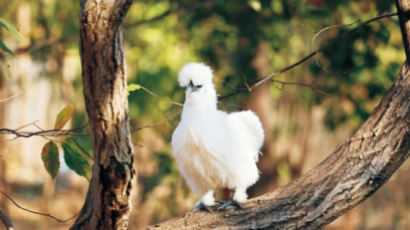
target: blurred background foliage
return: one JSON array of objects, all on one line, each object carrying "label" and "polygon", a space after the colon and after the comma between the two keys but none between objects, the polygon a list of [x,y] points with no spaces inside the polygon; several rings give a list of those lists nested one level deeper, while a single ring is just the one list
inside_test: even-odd
[{"label": "blurred background foliage", "polygon": [[[139,86],[129,93],[129,101],[132,137],[136,152],[137,189],[134,193],[130,229],[135,229],[179,215],[192,208],[199,196],[191,193],[180,176],[173,161],[169,144],[172,132],[178,123],[185,90],[177,86],[177,73],[184,64],[194,61],[203,62],[213,67],[217,91],[222,96],[230,93],[257,79],[277,71],[299,60],[370,18],[395,11],[394,1],[370,0],[347,0],[335,1],[313,0],[243,0],[237,1],[217,0],[195,1],[179,0],[134,1],[127,15],[124,25],[128,81]],[[322,160],[342,141],[351,135],[367,117],[393,82],[405,58],[397,17],[390,17],[367,25],[295,68],[280,75],[250,92],[242,89],[236,94],[219,102],[219,108],[228,111],[252,109],[261,117],[266,134],[266,139],[259,165],[262,175],[260,181],[248,191],[251,196],[259,195],[285,184],[311,169]],[[40,0],[0,0],[0,17],[16,27],[25,39],[21,43],[0,27],[0,39],[13,51],[15,56],[0,51],[0,99],[11,98],[0,102],[0,127],[15,128],[34,121],[43,129],[52,129],[54,120],[59,111],[72,102],[75,106],[75,114],[70,124],[73,129],[87,123],[82,92],[81,68],[78,49],[79,39],[78,23],[79,3],[74,1]],[[63,165],[55,180],[51,180],[41,162],[41,147],[48,141],[38,137],[8,141],[11,137],[0,135],[0,189],[7,192],[28,207],[51,213],[63,218],[72,216],[80,209],[87,190],[88,181],[74,174]],[[385,186],[370,199],[331,224],[325,229],[410,229],[410,220],[410,167],[407,161]],[[0,196],[0,208],[7,211],[20,229],[66,229],[72,222],[60,224],[19,210]],[[57,144],[65,139],[53,138]],[[84,145],[88,145],[89,139],[83,138]]]}]

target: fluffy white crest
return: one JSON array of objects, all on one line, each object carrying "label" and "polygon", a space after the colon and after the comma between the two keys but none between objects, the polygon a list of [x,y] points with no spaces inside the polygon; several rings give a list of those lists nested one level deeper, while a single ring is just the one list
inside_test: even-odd
[{"label": "fluffy white crest", "polygon": [[178,81],[180,86],[183,87],[187,87],[189,84],[191,80],[193,84],[198,85],[212,84],[212,80],[213,76],[212,71],[210,67],[202,63],[190,63],[183,66],[178,75]]}]

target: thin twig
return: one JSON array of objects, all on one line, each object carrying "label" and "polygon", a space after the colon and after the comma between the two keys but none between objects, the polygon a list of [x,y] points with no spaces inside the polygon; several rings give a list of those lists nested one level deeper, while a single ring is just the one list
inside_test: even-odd
[{"label": "thin twig", "polygon": [[[386,14],[367,20],[351,30],[346,32],[339,36],[334,40],[330,42],[324,46],[312,52],[308,55],[293,64],[286,67],[275,73],[273,73],[262,78],[258,79],[250,84],[244,78],[244,87],[238,87],[234,88],[232,92],[222,96],[218,96],[218,100],[222,100],[232,96],[244,90],[252,91],[252,90],[265,82],[270,80],[274,77],[279,75],[299,65],[314,56],[318,53],[323,51],[333,45],[339,42],[344,38],[364,26],[372,22],[388,17],[396,16],[398,13],[389,13],[391,14]],[[15,135],[15,139],[22,137],[27,138],[34,136],[49,137],[54,137],[70,135],[73,136],[83,136],[89,134],[83,133],[78,133],[73,131],[80,129],[78,128],[71,130],[42,130],[34,132],[19,132],[16,130],[5,128],[0,128],[0,134],[10,134]],[[294,82],[284,82],[277,80],[275,81],[284,85],[297,85],[311,88],[313,91],[327,95],[327,93],[323,91],[313,88],[311,84],[298,83]],[[141,85],[141,89],[151,95],[160,99],[167,100],[171,103],[178,106],[182,107],[183,105],[181,103],[173,101],[169,98],[160,96],[151,91]],[[170,118],[167,118],[158,122],[133,129],[132,132],[140,130],[145,128],[149,128],[157,126],[169,121]],[[175,116],[179,114],[173,115]]]},{"label": "thin twig", "polygon": [[[341,41],[342,39],[351,34],[355,32],[362,27],[370,23],[381,19],[398,15],[396,11],[395,13],[386,14],[378,16],[374,18],[372,18],[362,23],[356,27],[351,30],[348,31],[339,36],[334,40],[328,43],[324,46],[312,52],[298,61],[284,68],[279,71],[258,79],[251,83],[251,84],[250,88],[253,89],[264,83],[272,78],[277,76],[301,64],[317,54],[317,53],[321,52],[334,45]],[[217,99],[222,100],[237,94],[247,88],[245,87],[238,87],[232,92],[225,95],[218,97],[220,98]]]},{"label": "thin twig", "polygon": [[314,87],[313,86],[313,82],[309,84],[297,82],[291,82],[283,81],[275,79],[271,79],[272,82],[276,82],[282,84],[284,86],[288,85],[292,85],[304,87],[308,88],[317,93],[323,94],[324,95],[329,96],[329,94],[324,91],[321,90]]},{"label": "thin twig", "polygon": [[[316,39],[317,38],[324,32],[326,31],[334,28],[347,27],[351,26],[355,24],[357,24],[361,21],[357,21],[352,23],[346,24],[341,24],[328,26],[319,30],[313,37],[310,44],[310,49],[311,53],[313,49],[313,45]],[[330,72],[327,68],[327,67],[321,65],[318,59],[318,58],[317,54],[314,59],[316,64],[318,67],[323,69],[326,73],[331,73],[336,74],[337,73],[347,74],[351,72],[356,68],[354,67],[349,70],[341,72]]]},{"label": "thin twig", "polygon": [[70,135],[77,136],[84,136],[89,135],[86,133],[81,133],[75,132],[72,130],[58,130],[54,129],[50,130],[46,130],[31,132],[26,131],[20,132],[17,131],[13,129],[5,128],[1,128],[0,130],[0,134],[12,134],[16,136],[18,138],[28,138],[33,136],[37,136],[44,137],[44,136],[55,137]]},{"label": "thin twig", "polygon": [[178,112],[168,117],[167,118],[157,122],[150,124],[135,128],[130,131],[133,132],[141,130],[147,128],[151,128],[157,126],[158,126],[167,122],[181,113],[182,112]]},{"label": "thin twig", "polygon": [[191,11],[191,10],[203,8],[204,6],[208,6],[217,1],[215,0],[209,0],[207,1],[202,1],[198,3],[191,5],[181,5],[177,7],[172,6],[172,2],[171,0],[171,5],[169,9],[158,15],[148,19],[143,19],[139,21],[134,22],[127,24],[124,25],[124,28],[128,28],[140,26],[144,24],[147,24],[155,22],[165,18],[166,17],[172,14],[187,11]]},{"label": "thin twig", "polygon": [[10,218],[0,209],[0,219],[2,223],[3,221],[3,223],[6,228],[6,230],[13,230],[15,229],[13,224]]},{"label": "thin twig", "polygon": [[0,103],[6,102],[15,98],[21,95],[23,93],[20,92],[18,93],[17,93],[11,96],[1,99],[0,98]]},{"label": "thin twig", "polygon": [[243,74],[240,74],[243,80],[244,84],[250,93],[252,90],[252,89],[249,85],[246,78]]},{"label": "thin twig", "polygon": [[182,107],[183,105],[181,103],[174,101],[167,97],[160,96],[156,94],[150,90],[143,86],[140,86],[142,90],[149,94],[150,94],[150,95],[162,100],[166,100],[170,102],[171,104],[176,105]]},{"label": "thin twig", "polygon": [[50,214],[38,212],[37,211],[33,211],[23,207],[20,205],[12,198],[8,195],[2,191],[0,191],[0,195],[1,194],[9,200],[18,208],[27,212],[34,214],[48,217],[53,219],[59,222],[66,222],[70,220],[71,220],[76,217],[79,213],[78,213],[73,216],[69,218],[64,220],[62,219],[57,218],[54,216]]},{"label": "thin twig", "polygon": [[160,14],[149,19],[142,19],[142,20],[127,24],[124,25],[124,28],[127,28],[139,26],[145,24],[151,23],[162,19],[170,15],[179,11],[181,9],[173,9],[171,6],[169,9]]},{"label": "thin twig", "polygon": [[[63,37],[57,38],[53,38],[45,39],[41,41],[34,43],[24,47],[19,48],[13,51],[15,55],[24,53],[37,51],[37,50],[49,47],[59,43],[63,43],[76,39],[78,39],[78,32],[76,32]],[[6,58],[5,57],[4,53],[0,53],[0,59]]]},{"label": "thin twig", "polygon": [[[16,129],[0,128],[0,134],[7,134],[16,136],[8,141],[14,140],[20,138],[29,138],[35,136],[39,136],[49,140],[48,137],[52,137],[73,136],[85,136],[89,135],[88,133],[78,132],[74,132],[85,127],[89,124],[88,123],[76,128],[68,130],[58,130],[54,129],[50,130],[45,130],[36,125],[35,122],[34,122],[24,125]],[[163,120],[132,129],[131,132],[138,131],[147,128],[151,128],[162,124],[168,121],[176,116],[180,114],[180,112],[172,115]],[[37,127],[41,131],[36,131],[32,132],[28,131],[23,131],[19,132],[18,130],[25,127],[30,126],[28,125],[33,125]],[[177,102],[172,103],[181,106],[183,105]],[[161,96],[156,95],[159,97]]]},{"label": "thin twig", "polygon": [[[0,128],[0,134],[8,134],[15,135],[15,138],[14,138],[10,140],[14,140],[21,137],[26,138],[28,138],[34,136],[39,136],[49,140],[47,137],[57,137],[70,135],[73,136],[84,136],[89,134],[85,133],[75,132],[76,131],[84,128],[89,125],[88,124],[88,123],[82,125],[76,128],[69,130],[59,130],[55,129],[49,130],[45,130],[36,124],[37,120],[33,122],[29,123],[21,126],[16,129],[2,128]],[[18,131],[20,130],[29,126],[35,126],[40,131]]]}]

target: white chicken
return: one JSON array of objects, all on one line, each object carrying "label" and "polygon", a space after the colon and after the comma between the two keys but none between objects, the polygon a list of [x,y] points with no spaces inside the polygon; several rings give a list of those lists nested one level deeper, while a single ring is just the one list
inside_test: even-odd
[{"label": "white chicken", "polygon": [[209,67],[201,63],[189,63],[180,70],[178,80],[180,87],[187,87],[183,109],[180,122],[172,135],[172,150],[180,171],[190,188],[195,192],[202,196],[196,205],[196,209],[208,210],[208,206],[215,205],[214,191],[219,188],[229,188],[235,191],[231,200],[219,207],[224,209],[231,204],[241,208],[239,203],[247,199],[246,189],[259,179],[259,172],[256,165],[264,138],[264,132],[259,118],[251,111],[234,112],[229,114],[217,109],[217,97],[212,80],[213,76],[212,71]]}]

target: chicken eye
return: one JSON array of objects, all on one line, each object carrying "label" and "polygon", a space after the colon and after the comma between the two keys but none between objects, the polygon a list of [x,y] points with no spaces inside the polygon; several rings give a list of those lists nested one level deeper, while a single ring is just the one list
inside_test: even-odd
[{"label": "chicken eye", "polygon": [[197,85],[196,88],[200,89],[202,86],[203,85]]}]

